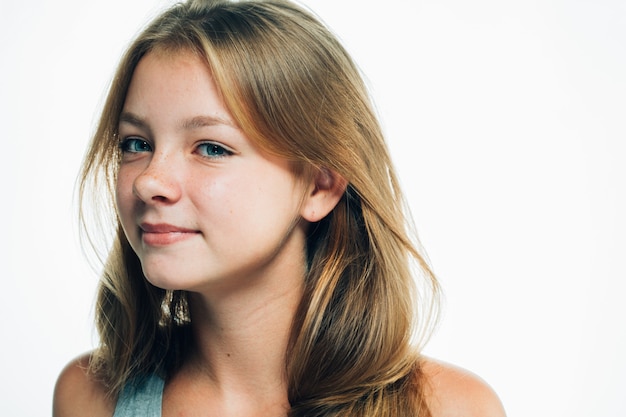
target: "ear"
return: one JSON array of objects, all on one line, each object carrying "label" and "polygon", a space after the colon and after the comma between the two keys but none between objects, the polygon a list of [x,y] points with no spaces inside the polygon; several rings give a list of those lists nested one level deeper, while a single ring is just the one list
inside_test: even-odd
[{"label": "ear", "polygon": [[315,172],[313,178],[303,202],[301,209],[301,216],[306,220],[310,222],[316,222],[321,220],[334,209],[344,193],[347,186],[347,181],[339,174],[327,168],[314,168]]}]

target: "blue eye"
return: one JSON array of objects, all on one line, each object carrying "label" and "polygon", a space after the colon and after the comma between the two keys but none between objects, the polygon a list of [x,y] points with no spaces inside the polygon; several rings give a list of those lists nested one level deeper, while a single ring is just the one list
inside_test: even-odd
[{"label": "blue eye", "polygon": [[227,156],[232,154],[232,152],[221,146],[217,144],[208,142],[209,143],[202,143],[197,147],[197,151],[201,156],[209,158],[219,158]]},{"label": "blue eye", "polygon": [[148,152],[152,151],[151,145],[146,141],[140,138],[136,137],[128,137],[120,142],[119,146],[122,152],[137,153],[144,152]]}]

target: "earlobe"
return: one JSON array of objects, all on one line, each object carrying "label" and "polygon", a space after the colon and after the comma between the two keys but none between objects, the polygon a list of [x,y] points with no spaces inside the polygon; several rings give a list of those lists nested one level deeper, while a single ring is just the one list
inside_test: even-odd
[{"label": "earlobe", "polygon": [[317,222],[321,220],[332,211],[339,201],[346,190],[347,182],[341,175],[327,168],[316,168],[314,176],[302,205],[301,214],[304,219],[310,222]]}]

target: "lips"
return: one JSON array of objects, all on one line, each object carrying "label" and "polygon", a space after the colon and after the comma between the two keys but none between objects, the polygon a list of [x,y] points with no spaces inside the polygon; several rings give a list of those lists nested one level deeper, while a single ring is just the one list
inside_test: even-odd
[{"label": "lips", "polygon": [[150,246],[167,246],[190,238],[200,233],[199,231],[163,223],[156,224],[148,223],[143,223],[140,225],[142,240],[144,244]]}]

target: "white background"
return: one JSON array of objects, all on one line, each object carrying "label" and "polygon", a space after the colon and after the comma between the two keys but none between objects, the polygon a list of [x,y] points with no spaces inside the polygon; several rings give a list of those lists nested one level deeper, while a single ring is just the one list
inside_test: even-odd
[{"label": "white background", "polygon": [[[426,353],[467,367],[485,378],[501,396],[510,417],[539,417],[626,416],[626,306],[624,291],[626,253],[626,3],[618,0],[481,0],[355,1],[310,0],[307,4],[335,30],[368,77],[421,237],[448,296],[440,327]],[[48,416],[54,380],[66,361],[95,345],[91,323],[96,277],[83,258],[77,239],[73,188],[80,161],[117,59],[130,38],[165,3],[145,0],[96,2],[69,0],[0,1],[0,188],[2,217],[0,259],[1,298],[0,413],[5,416]]]}]

